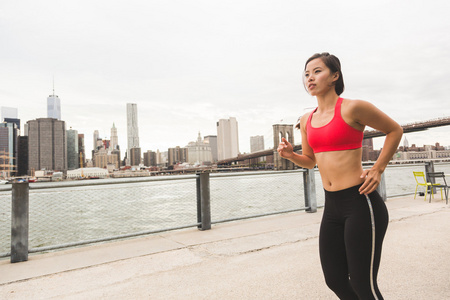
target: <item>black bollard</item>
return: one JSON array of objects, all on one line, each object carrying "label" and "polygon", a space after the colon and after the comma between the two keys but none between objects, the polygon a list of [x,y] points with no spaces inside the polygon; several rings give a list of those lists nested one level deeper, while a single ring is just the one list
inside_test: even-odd
[{"label": "black bollard", "polygon": [[29,182],[25,182],[21,183],[12,183],[12,204],[11,227],[11,263],[26,261],[28,260],[28,245],[29,223]]}]

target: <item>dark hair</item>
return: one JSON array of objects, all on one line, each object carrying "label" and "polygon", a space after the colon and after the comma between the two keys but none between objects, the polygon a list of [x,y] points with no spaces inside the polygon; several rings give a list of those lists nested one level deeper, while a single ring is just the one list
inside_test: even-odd
[{"label": "dark hair", "polygon": [[343,75],[341,69],[341,65],[339,59],[335,56],[326,52],[322,52],[324,53],[317,53],[312,56],[306,61],[304,70],[306,70],[306,67],[308,63],[315,59],[320,58],[323,62],[330,70],[333,74],[337,72],[338,72],[339,77],[335,83],[335,90],[337,94],[338,95],[342,94],[344,90],[344,84]]}]

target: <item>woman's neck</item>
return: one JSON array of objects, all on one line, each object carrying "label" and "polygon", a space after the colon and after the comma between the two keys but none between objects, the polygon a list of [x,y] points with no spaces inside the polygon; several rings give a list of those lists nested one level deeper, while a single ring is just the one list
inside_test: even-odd
[{"label": "woman's neck", "polygon": [[334,109],[336,104],[339,97],[335,92],[334,89],[333,91],[324,95],[317,95],[316,97],[318,104],[318,111],[321,112],[326,112],[326,111]]}]

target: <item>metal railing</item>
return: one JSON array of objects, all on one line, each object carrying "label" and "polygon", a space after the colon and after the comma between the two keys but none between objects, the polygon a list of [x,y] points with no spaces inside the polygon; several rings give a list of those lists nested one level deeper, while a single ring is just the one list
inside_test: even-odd
[{"label": "metal railing", "polygon": [[[11,219],[11,252],[0,253],[0,257],[11,257],[11,262],[27,261],[29,253],[41,252],[157,233],[165,231],[196,227],[200,230],[210,230],[212,224],[302,210],[315,213],[318,207],[315,190],[316,186],[314,170],[301,169],[292,171],[265,171],[230,174],[220,174],[200,173],[196,175],[174,176],[133,180],[126,180],[92,181],[95,185],[80,182],[79,184],[63,183],[48,186],[39,184],[17,183],[12,184]],[[0,227],[7,228],[5,213],[0,218]]]},{"label": "metal railing", "polygon": [[[29,253],[35,253],[157,233],[173,230],[196,227],[200,230],[210,230],[212,224],[304,210],[308,212],[316,212],[318,207],[322,207],[324,202],[323,193],[315,193],[322,188],[318,173],[314,170],[299,169],[291,171],[266,171],[229,173],[225,174],[204,172],[192,175],[140,178],[62,182],[52,184],[38,183],[13,183],[10,189],[0,188],[0,257],[11,257],[11,262],[27,261]],[[424,168],[427,173],[435,170],[433,161],[419,164],[388,166],[384,174],[378,190],[383,198],[413,194],[412,190],[415,185],[411,170],[419,171]],[[450,165],[438,165],[438,170],[449,172]]]},{"label": "metal railing", "polygon": [[[196,175],[190,175],[125,179],[95,180],[52,183],[15,183],[6,191],[6,186],[0,187],[0,257],[11,257],[11,262],[26,261],[29,253],[45,252],[58,249],[158,233],[173,230],[196,227],[200,230],[209,230],[213,224],[303,210],[313,213],[324,204],[323,193],[315,193],[323,188],[317,171],[301,169],[290,171],[264,171],[221,174],[217,173],[200,173]],[[415,183],[411,170],[419,171],[424,168],[427,173],[435,170],[433,161],[431,161],[419,164],[388,166],[385,172],[378,190],[383,198],[412,194]],[[450,166],[446,164],[437,165],[437,170],[450,173]]]}]

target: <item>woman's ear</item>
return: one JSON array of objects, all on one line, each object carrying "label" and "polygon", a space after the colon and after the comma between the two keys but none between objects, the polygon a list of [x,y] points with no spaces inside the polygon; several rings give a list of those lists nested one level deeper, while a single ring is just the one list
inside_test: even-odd
[{"label": "woman's ear", "polygon": [[335,72],[333,75],[333,82],[337,81],[339,78],[339,72]]}]

